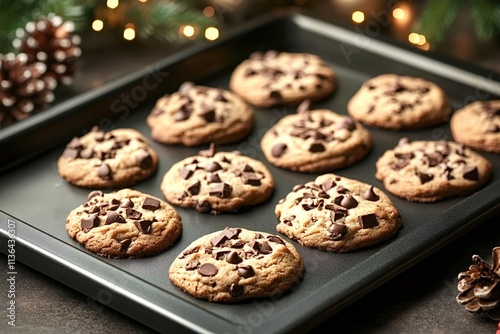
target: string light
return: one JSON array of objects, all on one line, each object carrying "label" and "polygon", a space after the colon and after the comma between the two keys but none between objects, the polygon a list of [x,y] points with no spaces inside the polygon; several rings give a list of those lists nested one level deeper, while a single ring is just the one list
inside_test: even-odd
[{"label": "string light", "polygon": [[212,41],[216,40],[219,36],[219,31],[217,28],[213,27],[208,27],[205,31],[205,38],[208,40]]},{"label": "string light", "polygon": [[132,40],[135,38],[135,28],[134,24],[130,23],[128,23],[125,27],[125,29],[123,35],[124,39],[131,41]]},{"label": "string light", "polygon": [[203,14],[207,17],[213,17],[215,14],[215,8],[211,6],[206,6],[203,10]]},{"label": "string light", "polygon": [[92,24],[92,29],[95,31],[101,31],[103,29],[104,25],[103,21],[101,20],[94,20]]},{"label": "string light", "polygon": [[415,44],[422,46],[427,43],[426,37],[424,35],[413,32],[409,34],[408,39],[410,43]]},{"label": "string light", "polygon": [[106,6],[107,5],[110,9],[114,9],[117,8],[119,4],[119,0],[107,0]]},{"label": "string light", "polygon": [[360,23],[361,23],[365,20],[365,16],[363,12],[359,11],[356,11],[352,13],[352,21],[359,24]]},{"label": "string light", "polygon": [[399,7],[396,7],[392,12],[392,14],[395,19],[402,20],[405,18],[406,14],[405,10]]},{"label": "string light", "polygon": [[180,33],[186,37],[191,38],[195,36],[196,32],[196,30],[194,26],[188,24],[186,25],[181,26],[180,31]]},{"label": "string light", "polygon": [[139,0],[139,2],[140,2],[144,3],[148,1],[146,0]]}]

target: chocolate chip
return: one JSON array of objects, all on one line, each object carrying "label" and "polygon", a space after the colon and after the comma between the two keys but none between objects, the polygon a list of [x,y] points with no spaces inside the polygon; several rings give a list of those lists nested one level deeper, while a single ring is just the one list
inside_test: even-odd
[{"label": "chocolate chip", "polygon": [[127,250],[130,246],[132,242],[132,239],[128,238],[126,239],[124,239],[119,242],[121,246],[121,250],[123,251]]},{"label": "chocolate chip", "polygon": [[424,184],[432,180],[434,176],[431,174],[430,174],[419,172],[417,174],[420,180],[421,184]]},{"label": "chocolate chip", "polygon": [[213,161],[206,165],[204,169],[209,172],[215,172],[215,171],[223,169],[221,165],[217,162]]},{"label": "chocolate chip", "polygon": [[427,162],[428,160],[429,167],[433,167],[437,165],[442,162],[444,158],[442,154],[438,152],[434,152],[432,153],[426,154]]},{"label": "chocolate chip", "polygon": [[182,84],[181,85],[178,90],[181,96],[187,96],[189,91],[194,87],[194,83],[189,81],[187,81]]},{"label": "chocolate chip", "polygon": [[107,216],[105,223],[107,225],[117,222],[118,223],[126,223],[126,222],[125,218],[115,211],[110,211]]},{"label": "chocolate chip", "polygon": [[263,242],[256,242],[257,249],[260,254],[271,254],[272,252],[272,248],[269,244],[269,243],[265,241]]},{"label": "chocolate chip", "polygon": [[80,157],[84,159],[89,159],[93,157],[94,153],[94,151],[92,147],[89,147],[84,149],[79,153]]},{"label": "chocolate chip", "polygon": [[214,120],[216,113],[215,115],[215,110],[212,106],[212,108],[208,107],[206,107],[201,111],[200,116],[207,122],[211,122]]},{"label": "chocolate chip", "polygon": [[207,182],[210,183],[215,183],[222,182],[218,173],[212,173],[207,176]]},{"label": "chocolate chip", "polygon": [[310,106],[311,102],[309,99],[306,99],[299,104],[297,108],[297,113],[301,113],[310,110]]},{"label": "chocolate chip", "polygon": [[288,216],[284,218],[283,219],[283,223],[290,226],[292,225],[291,223],[296,217],[295,215],[292,215]]},{"label": "chocolate chip", "polygon": [[235,283],[232,283],[229,288],[229,292],[232,297],[239,297],[239,296],[243,295],[244,291],[244,287]]},{"label": "chocolate chip", "polygon": [[193,174],[196,167],[195,165],[189,165],[182,168],[179,173],[180,177],[185,180],[189,179]]},{"label": "chocolate chip", "polygon": [[255,275],[255,273],[253,269],[250,265],[239,265],[237,271],[239,276],[245,278],[249,278]]},{"label": "chocolate chip", "polygon": [[71,160],[77,159],[79,155],[79,150],[74,148],[66,148],[63,152],[62,156]]},{"label": "chocolate chip", "polygon": [[74,137],[66,146],[67,148],[80,149],[83,147],[83,146],[79,138],[78,137]]},{"label": "chocolate chip", "polygon": [[137,153],[136,158],[137,164],[143,169],[147,169],[152,167],[153,163],[153,159],[149,152],[147,150],[143,149],[142,149]]},{"label": "chocolate chip", "polygon": [[93,198],[96,197],[100,197],[104,196],[103,192],[99,190],[94,190],[89,193],[87,197],[87,201],[89,201]]},{"label": "chocolate chip", "polygon": [[238,254],[238,252],[234,251],[230,251],[226,256],[226,260],[228,263],[235,264],[241,263],[243,260]]},{"label": "chocolate chip", "polygon": [[310,145],[309,150],[310,152],[315,153],[320,152],[324,152],[326,150],[323,144],[319,142],[314,142]]},{"label": "chocolate chip", "polygon": [[244,184],[246,184],[254,186],[260,186],[261,184],[261,179],[259,175],[255,173],[251,172],[244,172],[241,177]]},{"label": "chocolate chip", "polygon": [[99,219],[98,215],[94,213],[85,218],[82,218],[81,221],[81,227],[84,231],[85,230],[91,229],[98,226],[99,224]]},{"label": "chocolate chip", "polygon": [[463,178],[466,179],[470,180],[475,181],[479,180],[479,175],[478,170],[476,166],[466,166],[463,171]]},{"label": "chocolate chip", "polygon": [[183,121],[189,119],[191,112],[190,110],[186,108],[182,108],[174,113],[174,121],[178,122]]},{"label": "chocolate chip", "polygon": [[154,198],[148,197],[146,197],[142,205],[142,208],[148,210],[154,211],[160,208],[160,201]]},{"label": "chocolate chip", "polygon": [[414,158],[414,154],[411,152],[408,152],[404,153],[396,153],[394,154],[396,158],[405,160],[409,160],[413,158]]},{"label": "chocolate chip", "polygon": [[125,208],[132,208],[134,205],[134,203],[128,198],[124,199],[120,202],[120,207]]},{"label": "chocolate chip", "polygon": [[248,68],[246,68],[243,74],[245,76],[251,76],[257,74],[257,73],[254,69]]},{"label": "chocolate chip", "polygon": [[492,124],[487,128],[486,132],[491,133],[496,133],[500,132],[500,126],[496,124]]},{"label": "chocolate chip", "polygon": [[364,229],[373,227],[379,225],[375,214],[371,213],[372,214],[369,214],[358,217],[361,228]]},{"label": "chocolate chip", "polygon": [[283,245],[285,245],[284,241],[279,237],[278,236],[270,235],[272,236],[267,236],[267,239],[271,242],[277,243]]},{"label": "chocolate chip", "polygon": [[149,220],[142,220],[140,221],[134,221],[135,226],[137,227],[139,231],[145,234],[150,234],[152,230],[152,224],[153,222]]},{"label": "chocolate chip", "polygon": [[345,214],[344,212],[336,211],[331,211],[330,213],[330,217],[333,223],[334,222],[343,222],[344,218],[345,218]]},{"label": "chocolate chip", "polygon": [[332,180],[327,180],[321,184],[321,189],[326,192],[327,191],[333,188],[337,184]]},{"label": "chocolate chip", "polygon": [[203,276],[215,276],[218,272],[218,270],[216,266],[210,263],[206,263],[198,267],[198,272]]},{"label": "chocolate chip", "polygon": [[370,201],[378,201],[380,197],[374,192],[374,187],[372,186],[370,186],[362,195],[363,198]]},{"label": "chocolate chip", "polygon": [[346,117],[346,119],[345,117],[340,125],[339,123],[338,129],[346,129],[350,131],[351,131],[355,130],[356,126],[355,122],[350,118]]},{"label": "chocolate chip", "polygon": [[358,203],[350,194],[345,194],[340,202],[340,205],[343,207],[348,208],[348,209],[357,207]]},{"label": "chocolate chip", "polygon": [[275,144],[272,148],[271,152],[274,157],[281,157],[286,150],[287,149],[287,145],[282,143],[278,143],[280,144]]},{"label": "chocolate chip", "polygon": [[271,97],[269,98],[276,99],[281,99],[282,97],[281,93],[278,91],[276,90],[272,90],[274,91],[271,91],[269,95]]},{"label": "chocolate chip", "polygon": [[198,181],[190,185],[187,189],[190,195],[198,195],[201,187],[201,185],[200,181]]},{"label": "chocolate chip", "polygon": [[218,197],[223,198],[228,198],[231,194],[231,188],[229,184],[224,183],[220,183],[212,184],[209,191],[209,195]]},{"label": "chocolate chip", "polygon": [[127,218],[135,220],[139,220],[142,216],[142,213],[138,211],[131,208],[127,208],[125,212],[126,212]]},{"label": "chocolate chip", "polygon": [[192,260],[194,261],[189,261],[185,266],[185,270],[190,271],[197,269],[200,264],[201,263],[197,260]]},{"label": "chocolate chip", "polygon": [[343,224],[333,223],[328,229],[328,234],[330,239],[335,240],[333,241],[339,240],[344,236],[347,231],[347,226]]},{"label": "chocolate chip", "polygon": [[213,157],[215,153],[215,146],[212,142],[207,150],[203,150],[199,151],[198,155],[205,157]]},{"label": "chocolate chip", "polygon": [[203,213],[207,213],[211,211],[211,205],[209,201],[205,200],[201,200],[197,202],[195,209],[199,212]]},{"label": "chocolate chip", "polygon": [[111,179],[111,170],[110,166],[106,163],[103,163],[98,167],[97,172],[98,176],[102,179],[107,180]]}]

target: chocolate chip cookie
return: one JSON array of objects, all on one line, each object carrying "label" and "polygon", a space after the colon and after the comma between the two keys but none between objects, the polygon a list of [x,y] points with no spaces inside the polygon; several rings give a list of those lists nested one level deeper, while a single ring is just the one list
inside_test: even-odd
[{"label": "chocolate chip cookie", "polygon": [[367,125],[394,130],[415,129],[427,127],[443,123],[449,119],[451,112],[451,106],[445,92],[437,85],[429,81],[419,78],[389,74],[384,74],[371,79],[364,83],[357,93],[349,100],[347,107],[348,113],[357,120]]},{"label": "chocolate chip cookie", "polygon": [[316,248],[334,252],[347,252],[380,243],[392,237],[402,225],[400,214],[387,195],[377,188],[362,182],[333,174],[324,174],[307,183],[296,185],[290,193],[275,206],[275,213],[279,220],[277,231],[307,247]]},{"label": "chocolate chip cookie", "polygon": [[324,172],[352,165],[366,156],[372,146],[371,135],[363,126],[349,117],[326,109],[308,110],[308,103],[302,103],[298,109],[298,113],[285,116],[264,134],[260,144],[263,154],[269,162],[278,167],[301,172]]},{"label": "chocolate chip cookie", "polygon": [[239,97],[231,92],[222,89],[195,85],[191,82],[185,82],[180,87],[178,91],[170,95],[166,95],[158,100],[153,110],[147,118],[147,122],[151,130],[151,134],[155,141],[167,144],[178,144],[188,146],[196,146],[211,143],[221,144],[237,142],[244,138],[251,132],[254,122],[253,117],[254,113],[252,108]]},{"label": "chocolate chip cookie", "polygon": [[274,189],[274,179],[263,163],[242,155],[237,151],[231,152],[216,152],[212,144],[209,149],[200,151],[198,156],[189,157],[173,165],[165,175],[161,184],[161,190],[168,201],[176,205],[195,208],[198,212],[215,214],[224,211],[236,211],[243,207],[251,206],[267,201]]},{"label": "chocolate chip cookie", "polygon": [[432,202],[455,196],[467,195],[480,188],[486,183],[492,172],[491,163],[484,157],[461,144],[448,141],[410,141],[406,138],[402,138],[394,149],[388,150],[376,161],[376,178],[382,181],[386,189],[393,194],[410,201],[425,202]]},{"label": "chocolate chip cookie", "polygon": [[470,104],[461,109],[456,111],[453,115],[450,122],[450,127],[455,141],[462,143],[472,148],[493,153],[500,153],[500,100],[494,100],[490,101],[478,101]]},{"label": "chocolate chip cookie", "polygon": [[70,212],[66,221],[66,228],[70,237],[75,239],[89,250],[102,256],[113,258],[138,258],[157,254],[169,248],[179,236],[182,230],[182,223],[181,218],[169,204],[155,197],[130,189],[121,189],[123,190],[106,194],[99,190],[90,192],[86,202]]},{"label": "chocolate chip cookie", "polygon": [[256,52],[250,55],[249,59],[242,62],[233,72],[230,81],[230,88],[248,102],[256,107],[269,107],[277,105],[297,104],[306,99],[315,101],[326,97],[332,94],[336,87],[336,78],[334,70],[319,57],[315,55],[306,53],[291,53],[271,50],[266,52]]},{"label": "chocolate chip cookie", "polygon": [[169,269],[169,277],[173,284],[194,297],[215,302],[235,302],[251,298],[272,297],[284,293],[299,281],[303,274],[304,268],[303,260],[293,245],[278,236],[262,232],[251,231],[241,228],[227,228],[199,238],[190,244],[173,262]]},{"label": "chocolate chip cookie", "polygon": [[94,127],[90,132],[80,138],[74,137],[67,145],[57,163],[59,175],[68,182],[77,186],[87,188],[117,188],[132,185],[148,178],[156,172],[159,160],[157,154],[150,145],[145,137],[134,129],[117,129],[107,132],[102,131],[98,127]]}]

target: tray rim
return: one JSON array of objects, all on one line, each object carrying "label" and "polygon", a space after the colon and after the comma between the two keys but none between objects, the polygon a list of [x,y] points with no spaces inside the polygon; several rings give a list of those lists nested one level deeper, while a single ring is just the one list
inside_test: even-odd
[{"label": "tray rim", "polygon": [[[297,319],[308,320],[309,325],[312,319],[319,321],[331,315],[344,306],[358,298],[362,295],[396,275],[410,266],[426,257],[447,243],[453,240],[477,225],[478,221],[482,221],[492,213],[497,211],[500,207],[500,203],[483,202],[478,199],[479,195],[474,194],[464,200],[460,205],[466,205],[474,207],[475,211],[472,211],[469,215],[465,216],[457,214],[464,223],[463,228],[452,235],[447,235],[446,241],[441,235],[434,235],[434,240],[427,240],[430,246],[428,251],[424,254],[420,254],[417,258],[413,258],[413,262],[406,262],[406,265],[400,266],[398,271],[393,271],[391,275],[387,275],[378,279],[373,281],[371,285],[361,284],[359,281],[355,283],[359,285],[358,294],[345,297],[342,302],[336,303],[337,307],[331,307],[325,308],[327,300],[316,304],[310,303],[310,308],[305,312],[299,313]],[[315,18],[305,16],[302,14],[293,13],[289,14],[272,15],[265,20],[259,20],[256,24],[253,20],[253,26],[270,22],[282,20],[296,24],[300,27],[310,29],[316,22],[322,27],[334,28],[345,33],[345,29],[321,21]],[[50,262],[55,262],[63,266],[68,264],[64,257],[47,251],[33,243],[27,240],[19,238],[20,244],[25,250],[33,253]],[[173,313],[166,316],[172,321],[179,322],[191,329],[201,332],[215,332],[188,321],[181,317],[178,317]],[[29,230],[32,229],[33,236],[38,237],[42,234],[55,239],[64,246],[68,246],[67,244],[24,222],[17,220],[22,225]],[[284,332],[292,329],[296,330],[305,326],[306,321],[288,323],[287,327],[271,328],[277,330],[274,332]],[[500,185],[500,181],[497,181],[484,188],[481,192],[485,191],[494,192],[497,186]],[[52,277],[57,274],[44,272],[41,264],[32,263],[34,268]],[[429,231],[424,231],[420,228],[412,232],[420,236],[425,235]],[[3,239],[7,237],[6,230],[0,227],[0,235]],[[77,267],[71,265],[67,268],[83,275],[84,273],[79,271]],[[112,83],[111,87],[120,87],[119,82],[126,82],[122,79]],[[321,294],[316,290],[314,295],[326,298],[327,294]],[[340,276],[343,280],[352,271],[350,270]],[[127,310],[120,310],[118,305],[111,306],[128,315]],[[458,205],[448,209],[455,211],[461,211]],[[468,78],[475,82],[479,79],[476,75]],[[381,251],[374,255],[383,256],[383,251],[388,247],[384,247]],[[325,289],[333,283],[331,282],[323,286],[321,290]],[[214,317],[214,323],[218,323],[218,326],[224,327],[224,324],[217,322]],[[229,39],[239,35],[236,31],[232,36],[228,36]],[[142,302],[140,296],[137,296],[141,302],[135,302],[141,305],[145,306]],[[207,313],[202,310],[198,310],[206,317]],[[96,259],[95,260],[107,266],[108,264]],[[120,286],[117,286],[117,292],[122,291]],[[56,280],[67,280],[63,276]],[[251,29],[252,26],[247,25],[245,29]],[[202,49],[213,47],[205,45]],[[22,258],[28,261],[30,261],[27,256]],[[382,42],[375,41],[374,43],[380,43],[387,45]],[[82,252],[84,254],[93,258],[93,256]],[[176,296],[172,296],[172,299],[177,300]],[[73,282],[66,282],[65,284],[69,285]],[[246,31],[243,27],[239,31]],[[414,54],[411,51],[405,50],[404,51]],[[427,59],[432,58],[419,55]],[[203,321],[205,325],[210,322]],[[140,73],[134,73],[131,77]],[[184,53],[190,54],[189,50]],[[1,211],[5,215],[9,214]],[[365,263],[365,259],[360,265]],[[145,325],[152,326],[149,323]],[[362,269],[354,269],[359,271]],[[365,275],[361,275],[365,279]],[[77,290],[78,288],[71,286]],[[130,302],[134,302],[131,298]],[[301,308],[302,311],[306,308]],[[492,88],[496,89],[496,86]]]}]

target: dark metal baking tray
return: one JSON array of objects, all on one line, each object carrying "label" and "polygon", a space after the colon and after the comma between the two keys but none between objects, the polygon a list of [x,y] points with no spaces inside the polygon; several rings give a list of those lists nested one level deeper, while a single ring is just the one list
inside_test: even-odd
[{"label": "dark metal baking tray", "polygon": [[[66,184],[57,174],[56,162],[69,138],[85,133],[96,123],[107,129],[131,126],[151,138],[145,119],[159,96],[176,90],[187,79],[206,85],[227,88],[231,71],[253,51],[273,49],[294,52],[309,52],[319,55],[337,70],[339,90],[330,98],[314,105],[346,114],[346,103],[364,81],[376,75],[389,72],[426,78],[442,86],[457,108],[473,100],[498,98],[500,87],[493,73],[451,65],[416,51],[363,36],[302,14],[293,13],[262,17],[236,30],[216,43],[194,46],[136,73],[64,102],[30,120],[15,131],[0,132],[0,148],[3,170],[0,181],[0,235],[4,241],[15,234],[16,259],[161,332],[252,333],[300,332],[311,328],[348,304],[471,229],[478,227],[487,216],[498,211],[500,204],[500,156],[484,154],[494,165],[494,175],[483,189],[471,195],[430,204],[412,203],[391,196],[403,217],[404,227],[395,238],[378,246],[345,254],[335,254],[295,245],[305,261],[306,275],[293,290],[280,298],[257,300],[228,305],[197,300],[175,288],[168,280],[167,270],[174,258],[193,240],[207,233],[233,226],[275,233],[274,205],[289,192],[293,185],[313,179],[316,175],[290,172],[268,165],[259,149],[259,140],[265,131],[284,115],[295,112],[293,108],[281,107],[256,110],[256,126],[250,137],[238,144],[219,146],[219,150],[239,150],[266,163],[276,180],[276,191],[267,203],[237,213],[216,215],[199,214],[193,210],[177,208],[184,221],[183,233],[179,241],[165,253],[150,258],[130,260],[105,259],[94,255],[69,238],[65,230],[65,219],[70,210],[84,202],[89,191]],[[448,124],[430,129],[400,132],[370,128],[375,146],[363,161],[351,167],[340,169],[335,173],[383,187],[374,177],[376,159],[387,149],[394,147],[402,135],[414,139],[451,139]],[[177,160],[196,154],[199,149],[151,143],[161,156],[159,171],[151,178],[132,188],[163,198],[159,186],[163,175]],[[132,96],[131,104],[126,102],[124,95]],[[2,242],[2,252],[7,253],[6,242]]]}]

